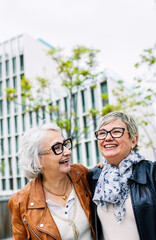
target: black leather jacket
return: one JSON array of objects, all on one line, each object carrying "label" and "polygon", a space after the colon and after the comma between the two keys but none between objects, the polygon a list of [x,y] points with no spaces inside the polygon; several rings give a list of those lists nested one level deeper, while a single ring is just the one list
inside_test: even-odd
[{"label": "black leather jacket", "polygon": [[[143,160],[137,164],[133,165],[133,169],[131,178],[129,179],[130,191],[133,209],[138,231],[139,232],[140,240],[156,240],[156,162],[146,161],[148,160]],[[91,208],[94,228],[96,236],[96,240],[104,239],[104,237],[101,238],[102,234],[102,230],[101,226],[100,221],[97,215],[97,207],[92,200],[91,204]],[[90,187],[91,192],[93,196],[96,184],[101,172],[101,168],[94,167],[92,171],[88,175],[88,180]]]}]

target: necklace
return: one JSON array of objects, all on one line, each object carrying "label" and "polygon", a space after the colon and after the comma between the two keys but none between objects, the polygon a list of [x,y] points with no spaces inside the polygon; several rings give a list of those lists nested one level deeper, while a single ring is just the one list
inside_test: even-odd
[{"label": "necklace", "polygon": [[63,200],[66,200],[67,199],[67,195],[66,194],[69,182],[69,178],[68,177],[67,181],[64,193],[62,194],[53,193],[53,192],[48,189],[48,188],[43,185],[44,188],[50,193],[57,196],[62,196]]}]

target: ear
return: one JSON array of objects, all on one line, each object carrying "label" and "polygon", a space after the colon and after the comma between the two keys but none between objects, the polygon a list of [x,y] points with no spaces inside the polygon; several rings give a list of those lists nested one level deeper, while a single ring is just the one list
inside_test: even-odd
[{"label": "ear", "polygon": [[136,136],[135,137],[132,141],[132,147],[133,149],[136,145],[138,141],[138,135]]}]

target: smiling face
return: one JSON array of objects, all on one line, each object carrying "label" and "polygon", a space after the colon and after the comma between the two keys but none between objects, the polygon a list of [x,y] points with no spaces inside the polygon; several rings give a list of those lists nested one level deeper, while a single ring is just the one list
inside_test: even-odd
[{"label": "smiling face", "polygon": [[134,148],[137,142],[138,138],[138,136],[136,136],[134,140],[130,139],[129,134],[127,131],[127,128],[125,123],[119,120],[114,120],[107,124],[102,126],[99,130],[105,129],[103,130],[109,131],[113,129],[118,127],[125,128],[125,131],[122,137],[120,138],[114,138],[108,133],[107,137],[106,138],[102,140],[98,140],[98,146],[101,153],[108,162],[110,164],[117,167],[122,160],[128,156],[132,148]]},{"label": "smiling face", "polygon": [[[70,170],[70,164],[71,150],[69,150],[65,147],[63,147],[63,153],[62,153],[59,155],[55,155],[55,154],[52,150],[47,153],[48,154],[41,155],[40,160],[41,163],[43,167],[42,172],[43,175],[47,175],[46,174],[50,175],[54,175],[56,176],[62,174],[67,174]],[[48,150],[52,147],[51,146],[57,143],[63,143],[63,139],[64,140],[60,132],[59,132],[52,130],[47,130],[46,133],[40,152],[43,152]]]}]

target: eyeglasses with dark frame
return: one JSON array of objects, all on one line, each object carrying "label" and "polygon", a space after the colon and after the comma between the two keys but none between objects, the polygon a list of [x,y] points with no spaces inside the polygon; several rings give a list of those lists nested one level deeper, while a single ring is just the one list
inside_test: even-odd
[{"label": "eyeglasses with dark frame", "polygon": [[70,138],[66,139],[62,142],[64,143],[57,142],[59,143],[55,143],[54,146],[53,144],[49,150],[46,150],[40,153],[39,154],[39,155],[43,155],[48,154],[51,150],[53,151],[55,155],[59,155],[63,153],[63,149],[64,145],[68,150],[71,150],[72,148],[72,139]]},{"label": "eyeglasses with dark frame", "polygon": [[95,132],[95,135],[98,140],[102,140],[106,138],[109,132],[112,138],[121,138],[126,130],[128,132],[125,128],[117,127],[114,128],[112,130],[108,131],[104,129],[99,130]]}]

